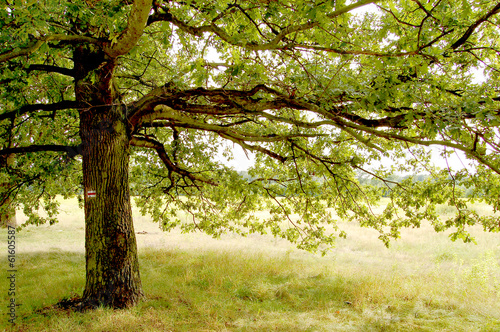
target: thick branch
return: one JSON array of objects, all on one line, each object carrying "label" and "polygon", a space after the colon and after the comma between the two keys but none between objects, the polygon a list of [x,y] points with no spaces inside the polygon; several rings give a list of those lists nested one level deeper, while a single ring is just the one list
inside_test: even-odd
[{"label": "thick branch", "polygon": [[[155,111],[155,107],[159,105],[174,105],[176,102],[181,104],[183,107],[187,105],[180,100],[197,97],[206,97],[211,99],[215,104],[222,105],[231,105],[231,107],[237,107],[236,100],[246,99],[247,101],[258,92],[261,91],[276,95],[281,95],[279,92],[264,85],[258,85],[251,89],[246,91],[237,90],[215,89],[208,89],[200,88],[189,90],[180,91],[174,87],[167,85],[167,86],[156,88],[136,102],[129,106],[129,123],[136,127],[139,123],[150,122],[156,118]],[[293,108],[293,102],[280,106]],[[203,107],[201,104],[194,107]],[[252,105],[257,101],[253,100]],[[266,107],[271,105],[267,104]]]},{"label": "thick branch", "polygon": [[[370,127],[380,127],[403,128],[402,122],[406,119],[404,114],[376,119],[367,119],[354,114],[348,113],[342,107],[329,111],[322,109],[320,104],[316,104],[299,98],[291,98],[271,88],[262,85],[258,85],[247,91],[197,88],[192,90],[178,91],[162,88],[155,89],[132,106],[129,121],[135,128],[143,126],[151,126],[156,120],[177,120],[188,125],[192,120],[187,114],[207,114],[215,116],[242,115],[250,115],[256,117],[262,116],[272,121],[278,121],[288,123],[305,128],[313,128],[324,124],[319,122],[315,123],[309,123],[272,115],[263,111],[273,109],[285,109],[285,108],[315,111],[313,106],[321,110],[320,114],[326,115],[330,119],[332,115],[338,116],[353,122]],[[200,105],[184,101],[198,97],[203,97],[212,103]],[[263,100],[259,98],[253,98],[258,91],[267,93],[276,98]],[[403,108],[399,109],[391,109],[392,112],[407,110]],[[182,110],[182,114],[173,110],[173,108]],[[213,126],[205,123],[202,127]],[[182,122],[179,116],[183,116]]]},{"label": "thick branch", "polygon": [[[349,113],[345,112],[339,112],[335,114],[343,118],[362,125],[373,128],[381,127],[400,128],[404,128],[403,124],[402,124],[406,117],[406,114],[402,114],[390,117],[386,117],[378,119],[367,119],[354,114]],[[402,109],[396,109],[400,111]]]},{"label": "thick branch", "polygon": [[487,13],[483,16],[481,17],[469,27],[463,35],[454,43],[451,46],[452,49],[456,49],[465,43],[472,34],[477,27],[486,21],[491,17],[496,14],[500,12],[500,2],[498,2],[495,7],[494,7]]},{"label": "thick branch", "polygon": [[22,56],[29,55],[35,52],[45,43],[51,41],[57,41],[73,43],[85,43],[102,44],[99,40],[91,37],[83,36],[69,35],[57,34],[45,36],[29,44],[23,48],[17,48],[13,50],[0,54],[0,63]]},{"label": "thick branch", "polygon": [[[405,114],[379,119],[365,119],[353,114],[349,114],[341,109],[332,111],[324,109],[319,105],[299,99],[294,99],[294,104],[299,108],[310,111],[323,116],[331,120],[308,123],[294,123],[272,115],[265,116],[265,112],[256,112],[255,116],[263,116],[275,120],[293,124],[298,126],[315,127],[322,125],[328,125],[336,127],[346,132],[368,147],[383,152],[381,148],[371,142],[369,137],[363,137],[361,132],[387,139],[413,143],[426,146],[436,145],[447,146],[464,152],[469,156],[488,166],[500,175],[500,169],[490,162],[482,155],[476,151],[463,145],[443,140],[429,140],[398,134],[393,132],[374,129],[379,127],[402,128],[401,122],[405,120]],[[155,107],[154,112],[143,118],[152,124],[159,120],[168,120],[158,125],[164,125],[196,129],[214,132],[222,137],[240,145],[246,149],[263,153],[282,161],[286,160],[286,157],[278,155],[271,151],[258,146],[248,144],[248,142],[274,142],[286,140],[295,137],[306,137],[315,136],[314,134],[306,135],[258,135],[246,132],[242,132],[226,126],[206,122],[189,116],[184,112],[177,111],[168,106],[159,104]],[[210,90],[200,89],[201,94],[222,97],[223,90]],[[467,118],[473,115],[463,114]],[[249,115],[253,112],[243,113]]]},{"label": "thick branch", "polygon": [[72,156],[78,155],[80,150],[79,146],[52,145],[31,145],[31,146],[8,148],[0,150],[0,155],[21,154],[33,152],[65,152]]},{"label": "thick branch", "polygon": [[169,100],[171,100],[173,95],[179,91],[173,86],[167,84],[167,85],[153,89],[147,94],[140,99],[128,106],[128,121],[134,128],[138,123],[143,122],[142,118],[154,112],[154,107],[162,102],[164,103]]},{"label": "thick branch", "polygon": [[298,134],[276,135],[258,135],[247,132],[241,132],[225,126],[203,122],[191,117],[183,115],[184,114],[164,105],[158,105],[155,109],[154,118],[149,119],[151,122],[157,119],[162,120],[169,120],[171,121],[170,125],[178,127],[196,129],[207,131],[214,132],[222,136],[222,135],[229,136],[240,141],[265,142],[273,142],[284,141],[292,138],[305,137],[317,137],[322,135],[316,133],[310,134]]},{"label": "thick branch", "polygon": [[67,76],[74,77],[75,73],[73,69],[66,68],[55,66],[39,64],[33,64],[35,65],[30,65],[27,70],[29,72],[36,70],[37,71],[43,71],[59,73]]},{"label": "thick branch", "polygon": [[[131,140],[130,144],[134,146],[139,147],[154,149],[157,153],[159,157],[162,161],[169,171],[169,173],[174,172],[182,176],[190,179],[193,183],[197,181],[213,185],[217,185],[216,183],[208,179],[203,178],[192,173],[186,170],[179,167],[171,161],[167,154],[163,145],[159,142],[150,138],[133,136]],[[173,181],[172,179],[169,180]]]},{"label": "thick branch", "polygon": [[19,116],[23,114],[40,111],[53,111],[78,107],[78,102],[74,101],[63,101],[58,103],[48,104],[41,104],[25,105],[16,110],[0,114],[0,121],[10,118]]},{"label": "thick branch", "polygon": [[133,3],[130,15],[129,15],[127,27],[117,39],[116,43],[112,43],[105,48],[106,54],[112,58],[128,53],[136,44],[142,34],[147,22],[150,11],[152,7],[152,0],[135,0]]}]

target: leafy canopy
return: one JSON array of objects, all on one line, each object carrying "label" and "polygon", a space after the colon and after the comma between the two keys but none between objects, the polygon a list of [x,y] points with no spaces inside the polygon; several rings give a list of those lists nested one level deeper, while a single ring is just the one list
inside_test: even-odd
[{"label": "leafy canopy", "polygon": [[[358,220],[363,225],[377,228],[383,241],[399,236],[399,228],[418,226],[426,218],[439,231],[453,227],[452,237],[472,241],[465,227],[481,222],[487,231],[499,231],[498,218],[481,216],[467,207],[468,200],[485,200],[497,211],[500,207],[499,112],[499,2],[489,1],[327,1],[306,0],[228,1],[109,1],[9,0],[0,8],[0,80],[3,156],[13,153],[20,156],[15,165],[2,168],[3,175],[35,173],[49,178],[78,167],[78,117],[86,107],[75,100],[75,64],[74,49],[83,45],[103,50],[108,61],[114,61],[113,86],[119,96],[116,103],[123,107],[132,146],[131,185],[139,206],[167,229],[181,225],[186,230],[200,229],[216,236],[227,230],[238,232],[269,232],[289,240],[306,249],[317,249],[320,244],[332,244],[335,238],[346,234],[336,226],[337,219]],[[244,178],[220,161],[219,154],[230,157],[233,144],[255,154],[255,163]],[[443,160],[458,152],[465,165],[451,165],[441,169],[432,165],[427,146],[441,146]],[[436,204],[447,204],[456,208],[457,215],[443,222],[436,211]],[[392,173],[432,175],[421,182],[410,177],[398,184],[389,180]],[[391,198],[383,213],[373,213],[373,206],[383,194]],[[383,186],[357,181],[361,176],[377,179]],[[61,190],[52,184],[43,190],[50,196]],[[179,210],[187,211],[189,222],[179,219]],[[92,71],[86,79],[93,83],[100,78]],[[74,192],[79,180],[68,183],[69,192]],[[465,199],[460,188],[469,188],[470,195]],[[263,208],[269,210],[269,217],[261,220]],[[23,195],[17,202],[28,205]]]}]

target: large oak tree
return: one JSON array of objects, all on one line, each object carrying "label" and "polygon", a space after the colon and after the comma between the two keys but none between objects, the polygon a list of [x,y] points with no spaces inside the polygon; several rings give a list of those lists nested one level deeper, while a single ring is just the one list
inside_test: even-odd
[{"label": "large oak tree", "polygon": [[[167,230],[178,225],[187,230],[199,229],[216,236],[224,232],[268,232],[287,239],[306,249],[323,249],[345,233],[335,225],[338,218],[357,220],[378,230],[383,241],[398,236],[400,227],[418,226],[426,218],[438,231],[453,227],[452,237],[470,241],[466,226],[482,223],[486,231],[499,231],[498,219],[480,216],[468,209],[460,188],[472,188],[469,199],[481,199],[500,209],[499,102],[499,1],[456,1],[446,0],[362,1],[271,0],[265,1],[83,0],[9,0],[0,7],[0,99],[1,142],[2,210],[7,211],[19,203],[39,222],[28,200],[45,199],[51,211],[55,208],[54,195],[61,191],[68,195],[83,187],[86,230],[86,284],[82,299],[87,305],[132,306],[143,297],[131,211],[131,189],[138,198],[136,203]],[[234,144],[255,155],[255,164],[244,178],[220,161],[229,155]],[[428,146],[441,146],[441,158],[446,162],[450,154],[458,153],[465,165],[432,166]],[[426,172],[432,176],[418,182],[411,177],[399,183],[389,181],[390,172],[413,174]],[[458,213],[444,222],[436,213],[436,204],[452,205]],[[373,213],[371,207],[383,193],[392,199],[381,215]],[[379,186],[361,185],[357,179],[361,174],[378,180]],[[266,208],[271,213],[268,219],[258,219],[255,212]],[[190,220],[180,220],[178,210],[187,211]]]}]

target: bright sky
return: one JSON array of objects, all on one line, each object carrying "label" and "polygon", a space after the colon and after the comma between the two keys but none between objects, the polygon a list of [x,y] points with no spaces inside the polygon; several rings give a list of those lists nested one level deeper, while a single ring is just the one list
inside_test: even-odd
[{"label": "bright sky", "polygon": [[[234,159],[230,161],[226,162],[227,165],[232,167],[238,171],[243,171],[247,170],[254,164],[255,160],[254,154],[248,151],[247,150],[248,158],[247,156],[241,147],[235,144],[234,143],[233,151]],[[221,156],[220,154],[221,160],[223,160],[222,154]]]}]

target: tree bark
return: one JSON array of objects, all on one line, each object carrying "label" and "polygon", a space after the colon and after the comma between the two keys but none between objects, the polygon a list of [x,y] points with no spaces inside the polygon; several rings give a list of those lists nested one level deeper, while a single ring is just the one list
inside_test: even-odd
[{"label": "tree bark", "polygon": [[2,202],[2,206],[1,210],[2,212],[0,215],[0,228],[15,227],[17,226],[16,213],[15,209],[12,204],[14,200],[10,197],[7,198],[7,199]]},{"label": "tree bark", "polygon": [[[12,195],[7,194],[12,187],[12,184],[8,183],[2,183],[0,186],[2,189],[2,195],[0,195],[0,228],[17,227],[16,212]],[[8,167],[13,165],[15,156],[13,153],[9,155],[3,156],[0,157],[0,167]]]},{"label": "tree bark", "polygon": [[[80,49],[75,52],[75,64],[80,75],[77,79],[75,92],[77,100],[88,107],[80,112],[80,135],[82,140],[83,180],[85,200],[86,247],[86,284],[82,301],[91,306],[103,305],[118,308],[122,308],[135,305],[143,295],[140,277],[136,242],[131,210],[128,173],[129,169],[129,135],[127,131],[125,116],[114,95],[112,84],[112,78],[114,66],[113,62],[106,62],[99,52]],[[93,65],[88,59],[98,60]]]},{"label": "tree bark", "polygon": [[13,201],[12,197],[8,197],[1,202],[2,207],[0,209],[0,228],[15,227],[17,226],[16,211],[13,205]]}]

